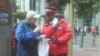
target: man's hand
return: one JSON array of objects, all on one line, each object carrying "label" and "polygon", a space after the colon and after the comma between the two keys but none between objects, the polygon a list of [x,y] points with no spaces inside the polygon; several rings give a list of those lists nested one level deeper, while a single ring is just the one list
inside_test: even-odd
[{"label": "man's hand", "polygon": [[52,40],[54,44],[55,43],[57,42],[57,38],[56,37],[52,37],[51,42]]},{"label": "man's hand", "polygon": [[40,32],[40,30],[41,32],[40,27],[36,27],[33,31],[34,32]]}]

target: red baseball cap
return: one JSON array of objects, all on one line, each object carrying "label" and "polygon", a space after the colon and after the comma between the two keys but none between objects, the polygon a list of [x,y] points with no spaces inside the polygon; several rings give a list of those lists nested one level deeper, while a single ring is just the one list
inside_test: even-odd
[{"label": "red baseball cap", "polygon": [[46,7],[45,12],[51,14],[55,14],[56,13],[56,9],[52,8],[47,8]]}]

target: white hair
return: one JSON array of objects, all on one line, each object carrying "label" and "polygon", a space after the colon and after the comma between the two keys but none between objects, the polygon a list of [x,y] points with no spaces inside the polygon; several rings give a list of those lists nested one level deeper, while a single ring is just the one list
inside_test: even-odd
[{"label": "white hair", "polygon": [[37,19],[41,16],[34,11],[29,11],[26,16],[26,17],[25,21],[28,22],[28,21],[31,17],[35,17],[33,18]]}]

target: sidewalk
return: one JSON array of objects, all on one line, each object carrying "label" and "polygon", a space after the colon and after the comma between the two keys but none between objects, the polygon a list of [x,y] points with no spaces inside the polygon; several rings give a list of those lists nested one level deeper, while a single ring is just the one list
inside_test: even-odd
[{"label": "sidewalk", "polygon": [[[84,48],[92,48],[94,44],[92,43],[94,43],[93,36],[84,36],[83,45]],[[81,42],[82,44],[82,38],[81,40],[82,37],[81,36],[77,36],[77,38],[74,38],[74,44],[80,46]],[[100,35],[98,36],[96,36],[95,41],[95,48],[100,49]]]},{"label": "sidewalk", "polygon": [[93,48],[86,48],[88,49],[84,48],[80,48],[75,45],[73,47],[73,56],[100,56],[100,50]]}]

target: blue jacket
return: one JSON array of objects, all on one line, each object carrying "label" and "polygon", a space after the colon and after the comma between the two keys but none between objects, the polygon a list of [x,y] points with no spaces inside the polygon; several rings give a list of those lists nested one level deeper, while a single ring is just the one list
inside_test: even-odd
[{"label": "blue jacket", "polygon": [[17,52],[16,56],[38,56],[37,45],[38,47],[38,40],[36,38],[41,34],[38,32],[33,32],[33,31],[35,28],[35,26],[32,26],[27,23],[23,23],[19,24],[16,28],[16,38],[18,42],[17,45]]}]

